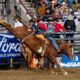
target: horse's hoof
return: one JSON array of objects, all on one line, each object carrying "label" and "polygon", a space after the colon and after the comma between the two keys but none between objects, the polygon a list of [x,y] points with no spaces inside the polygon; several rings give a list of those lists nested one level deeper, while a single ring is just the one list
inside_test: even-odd
[{"label": "horse's hoof", "polygon": [[64,75],[68,75],[68,72],[65,72]]},{"label": "horse's hoof", "polygon": [[63,75],[68,75],[68,72],[62,72],[64,73],[60,73]]}]

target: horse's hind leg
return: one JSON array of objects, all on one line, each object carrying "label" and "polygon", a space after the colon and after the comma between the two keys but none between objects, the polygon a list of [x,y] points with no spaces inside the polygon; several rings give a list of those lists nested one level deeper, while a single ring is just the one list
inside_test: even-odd
[{"label": "horse's hind leg", "polygon": [[29,68],[32,60],[32,52],[25,44],[21,44],[21,50],[24,57],[27,62],[28,66]]},{"label": "horse's hind leg", "polygon": [[[65,71],[63,69],[60,65],[56,59],[57,58],[52,56],[54,55],[48,55],[49,60],[54,64],[58,67],[56,68],[59,68],[61,72],[61,74],[66,75],[67,75],[69,74]],[[51,73],[55,74],[55,73],[51,71]]]}]

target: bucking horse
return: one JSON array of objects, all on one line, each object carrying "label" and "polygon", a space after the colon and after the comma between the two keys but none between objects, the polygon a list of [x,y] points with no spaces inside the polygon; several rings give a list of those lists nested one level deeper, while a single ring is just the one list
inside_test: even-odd
[{"label": "bucking horse", "polygon": [[[3,28],[4,27],[10,32],[18,39],[22,42],[23,39],[24,41],[25,42],[21,44],[22,53],[25,59],[25,60],[28,64],[29,65],[30,64],[33,52],[37,53],[41,46],[42,47],[44,45],[44,41],[35,37],[33,33],[32,35],[33,32],[32,31],[28,31],[28,30],[27,26],[30,27],[28,25],[26,26],[21,26],[14,28],[9,24],[6,22],[2,20],[0,20],[0,26],[1,24]],[[57,66],[58,69],[59,67],[61,74],[66,75],[69,73],[67,72],[61,67],[56,58],[58,57],[60,53],[58,53],[58,51],[54,48],[50,42],[49,43],[48,45],[47,43],[47,48],[46,46],[44,57],[47,57],[50,61],[51,62]],[[58,39],[57,43],[60,48],[61,52],[65,52],[63,53],[69,57],[69,59],[72,59],[74,54],[73,55],[72,48],[74,47],[67,42],[63,42],[59,40]],[[51,71],[55,74],[54,70]],[[26,36],[26,40],[24,40],[25,38]]]}]

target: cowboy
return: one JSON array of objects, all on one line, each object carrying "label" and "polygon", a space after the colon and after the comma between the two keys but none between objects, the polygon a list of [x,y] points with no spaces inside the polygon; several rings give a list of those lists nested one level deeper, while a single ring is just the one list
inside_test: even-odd
[{"label": "cowboy", "polygon": [[45,35],[50,41],[55,48],[56,48],[59,53],[60,51],[60,50],[55,40],[52,35],[51,35],[48,33],[53,31],[53,29],[52,25],[49,25],[47,29],[47,26],[43,23],[45,22],[41,21],[39,23],[39,27],[38,25],[39,29],[42,29],[44,31]]},{"label": "cowboy", "polygon": [[39,29],[38,25],[38,21],[37,21],[33,19],[32,19],[28,22],[31,24],[32,28],[31,28],[34,33],[35,37],[43,41],[44,41],[43,49],[41,46],[40,49],[37,51],[42,54],[40,55],[43,56],[44,56],[45,49],[47,44],[49,43],[47,39],[46,39],[42,33],[43,33],[43,31]]},{"label": "cowboy", "polygon": [[[74,16],[70,14],[67,18],[67,19],[64,24],[64,28],[69,32],[73,32],[76,31],[76,25],[74,20]],[[69,38],[73,38],[74,34],[70,33],[72,34],[66,34],[66,37]],[[73,39],[72,41],[71,39],[71,43],[74,43]],[[68,41],[67,39],[66,41]]]}]

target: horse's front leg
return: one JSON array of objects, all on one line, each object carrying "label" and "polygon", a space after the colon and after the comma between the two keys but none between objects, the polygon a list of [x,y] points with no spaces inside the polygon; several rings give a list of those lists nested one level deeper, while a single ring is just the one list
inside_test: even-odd
[{"label": "horse's front leg", "polygon": [[32,52],[25,44],[21,44],[21,50],[24,57],[27,62],[28,66],[29,67],[30,67],[32,59]]},{"label": "horse's front leg", "polygon": [[[58,68],[60,69],[62,75],[68,75],[68,72],[67,72],[61,67],[56,58],[57,57],[55,57],[52,55],[48,55],[49,60],[53,63],[51,64],[55,64],[57,67]],[[51,72],[52,74],[56,74],[55,73],[52,69]]]}]

